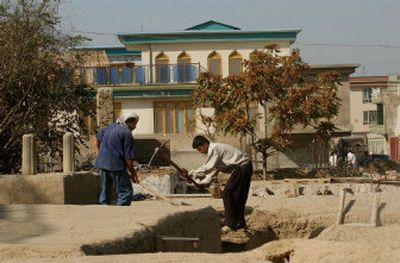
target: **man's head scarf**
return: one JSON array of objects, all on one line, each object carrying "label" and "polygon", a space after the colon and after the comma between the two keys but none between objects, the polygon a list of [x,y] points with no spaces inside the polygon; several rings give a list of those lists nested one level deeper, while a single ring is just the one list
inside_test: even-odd
[{"label": "man's head scarf", "polygon": [[138,122],[139,118],[139,115],[133,112],[129,113],[124,114],[118,118],[116,122],[119,123],[126,125],[126,121],[130,119],[136,119]]}]

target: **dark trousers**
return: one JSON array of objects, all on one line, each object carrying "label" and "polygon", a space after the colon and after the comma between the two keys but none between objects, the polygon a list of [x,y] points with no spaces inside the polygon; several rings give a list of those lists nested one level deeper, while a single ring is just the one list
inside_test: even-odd
[{"label": "dark trousers", "polygon": [[248,196],[253,169],[251,161],[246,164],[236,168],[232,173],[224,189],[223,200],[225,211],[224,221],[225,225],[229,227],[234,230],[246,227],[246,223],[244,213],[245,206]]},{"label": "dark trousers", "polygon": [[123,206],[129,206],[131,203],[133,192],[131,180],[128,174],[125,170],[123,171],[112,171],[100,170],[101,184],[101,191],[99,199],[99,204],[111,204],[111,189],[114,182],[115,187],[118,197],[116,205]]}]

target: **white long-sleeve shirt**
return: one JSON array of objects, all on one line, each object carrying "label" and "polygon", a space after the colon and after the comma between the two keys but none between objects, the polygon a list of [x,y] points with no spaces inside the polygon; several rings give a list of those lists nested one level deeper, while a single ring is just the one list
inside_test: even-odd
[{"label": "white long-sleeve shirt", "polygon": [[207,158],[205,164],[198,168],[199,169],[189,171],[189,175],[194,178],[197,183],[206,184],[210,183],[214,175],[219,171],[230,172],[238,166],[245,164],[250,160],[247,154],[232,146],[227,144],[217,143],[210,143],[208,149]]},{"label": "white long-sleeve shirt", "polygon": [[329,163],[331,167],[336,167],[337,165],[337,156],[336,154],[332,154],[329,158]]}]

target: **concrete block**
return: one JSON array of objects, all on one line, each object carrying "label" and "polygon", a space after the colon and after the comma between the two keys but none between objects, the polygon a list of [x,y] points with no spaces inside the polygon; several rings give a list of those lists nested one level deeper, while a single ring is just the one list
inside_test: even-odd
[{"label": "concrete block", "polygon": [[[157,174],[155,171],[154,173],[140,174],[141,181],[159,193],[165,195],[171,194],[175,194],[177,189],[176,189],[179,184],[179,192],[183,194],[183,186],[179,182],[179,176],[174,173],[165,171],[165,174]],[[133,189],[134,187],[134,194],[140,193],[145,194],[148,192],[144,189],[140,185],[134,184]]]},{"label": "concrete block", "polygon": [[15,204],[96,204],[98,199],[100,189],[99,176],[95,174],[87,172],[76,172],[72,173],[54,173],[31,175],[22,176],[20,175],[0,175],[0,203],[10,204],[14,203]]}]

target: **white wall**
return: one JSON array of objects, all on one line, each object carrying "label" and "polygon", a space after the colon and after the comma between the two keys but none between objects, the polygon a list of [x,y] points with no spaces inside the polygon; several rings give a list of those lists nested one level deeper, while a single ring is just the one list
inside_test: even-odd
[{"label": "white wall", "polygon": [[[235,50],[241,54],[244,59],[248,59],[250,53],[256,49],[261,50],[267,45],[276,44],[281,47],[281,55],[285,55],[289,54],[289,45],[288,41],[253,41],[249,42],[245,41],[240,41],[236,42],[232,42],[220,43],[216,42],[202,43],[181,43],[159,44],[152,44],[152,50],[153,64],[155,64],[155,57],[162,52],[168,56],[170,64],[176,64],[178,56],[184,51],[191,56],[192,63],[199,63],[203,68],[207,69],[207,57],[214,51],[218,52],[221,56],[222,60],[222,76],[225,77],[228,75],[229,63],[228,63],[229,55]],[[128,45],[127,49],[141,49],[142,53],[142,58],[141,65],[150,65],[150,55],[148,46],[140,45]]]},{"label": "white wall", "polygon": [[149,99],[135,98],[126,98],[122,99],[115,99],[115,102],[121,102],[121,114],[130,113],[128,112],[133,112],[137,113],[140,117],[139,123],[138,123],[137,127],[134,132],[136,134],[144,134],[153,133],[154,129],[154,120],[153,100]]}]

